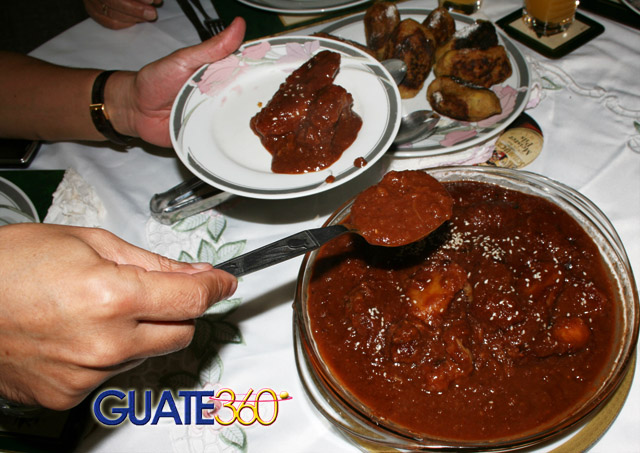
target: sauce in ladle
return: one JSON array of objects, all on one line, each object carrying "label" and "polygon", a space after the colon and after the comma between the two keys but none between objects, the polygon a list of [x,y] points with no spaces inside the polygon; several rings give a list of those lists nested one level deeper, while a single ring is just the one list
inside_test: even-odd
[{"label": "sauce in ladle", "polygon": [[442,184],[424,171],[392,171],[386,174],[379,183],[361,192],[356,198],[351,208],[349,225],[354,229],[372,245],[393,246],[400,246],[421,240],[452,216],[453,200]]},{"label": "sauce in ladle", "polygon": [[422,239],[451,217],[453,201],[446,190],[436,179],[421,171],[392,171],[385,176],[380,183],[365,190],[357,196],[351,208],[350,222],[343,224],[337,224],[325,227],[303,231],[217,265],[216,268],[229,272],[236,276],[242,276],[281,262],[318,248],[329,241],[345,233],[352,232],[360,235],[372,245],[380,245],[392,247],[405,245]]}]

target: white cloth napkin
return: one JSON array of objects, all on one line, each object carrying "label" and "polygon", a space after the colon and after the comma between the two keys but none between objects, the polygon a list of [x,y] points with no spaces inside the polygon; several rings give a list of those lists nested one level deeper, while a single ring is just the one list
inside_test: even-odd
[{"label": "white cloth napkin", "polygon": [[106,211],[101,199],[98,196],[94,188],[84,180],[76,170],[69,168],[65,173],[62,180],[53,195],[53,200],[45,218],[42,223],[91,227],[101,227]]}]

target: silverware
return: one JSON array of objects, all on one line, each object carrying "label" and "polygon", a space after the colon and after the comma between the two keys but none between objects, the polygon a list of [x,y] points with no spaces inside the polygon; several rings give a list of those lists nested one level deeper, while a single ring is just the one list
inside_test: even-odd
[{"label": "silverware", "polygon": [[221,269],[237,277],[239,277],[285,261],[313,250],[317,249],[330,240],[344,233],[351,231],[349,228],[341,224],[325,227],[306,230],[283,239],[264,246],[215,266],[217,269]]},{"label": "silverware", "polygon": [[438,114],[430,110],[417,110],[405,116],[401,120],[401,125],[394,141],[394,145],[400,145],[408,143],[417,142],[425,139],[434,133],[440,118]]},{"label": "silverware", "polygon": [[206,11],[203,7],[199,0],[189,0],[198,10],[203,17],[203,21],[202,22],[211,35],[211,36],[215,36],[224,30],[225,26],[224,22],[220,19],[214,19],[209,16]]},{"label": "silverware", "polygon": [[195,28],[201,41],[205,41],[213,36],[210,31],[206,28],[204,26],[198,17],[195,11],[192,7],[188,0],[177,0],[180,7],[189,20]]},{"label": "silverware", "polygon": [[180,220],[218,205],[233,197],[234,195],[211,186],[196,177],[194,177],[184,182],[179,184],[165,192],[154,195],[150,202],[150,206],[151,216],[159,222],[163,224],[172,224]]}]

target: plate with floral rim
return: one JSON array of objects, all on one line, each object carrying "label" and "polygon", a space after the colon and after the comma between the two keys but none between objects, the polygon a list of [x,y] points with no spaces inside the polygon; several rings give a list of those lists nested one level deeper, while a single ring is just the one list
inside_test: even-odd
[{"label": "plate with floral rim", "polygon": [[26,223],[39,222],[39,217],[36,209],[29,197],[16,185],[12,182],[4,178],[0,177],[0,226],[18,223]]},{"label": "plate with floral rim", "polygon": [[640,0],[621,0],[621,2],[625,4],[628,7],[634,12],[637,14],[640,14]]},{"label": "plate with floral rim", "polygon": [[[174,148],[179,158],[196,176],[213,186],[225,191],[254,198],[273,199],[295,198],[317,193],[334,188],[354,178],[369,168],[389,149],[399,128],[401,101],[398,89],[388,71],[377,61],[361,50],[336,40],[305,36],[285,36],[254,41],[246,44],[232,55],[218,62],[201,67],[182,88],[174,103],[171,115],[170,134]],[[353,109],[362,119],[362,127],[356,139],[333,165],[320,171],[297,174],[275,173],[271,171],[271,155],[250,128],[250,120],[271,98],[288,75],[317,53],[324,50],[334,51],[341,55],[340,69],[333,83],[343,86],[353,97]]]},{"label": "plate with floral rim", "polygon": [[[530,94],[531,77],[528,65],[524,57],[512,41],[496,27],[499,42],[504,46],[509,57],[513,71],[512,75],[503,83],[492,87],[500,99],[504,111],[500,114],[476,123],[463,122],[444,117],[440,121],[433,135],[424,140],[395,147],[390,152],[396,157],[426,157],[457,153],[486,142],[495,137],[501,132],[525,109]],[[365,11],[334,22],[320,31],[363,44],[366,42],[363,22]],[[414,98],[402,100],[402,116],[416,110],[431,109],[426,96],[427,87],[435,77],[432,72],[420,92]],[[404,8],[398,7],[401,20],[409,18],[422,22],[432,10],[419,8]],[[451,12],[456,24],[456,31],[474,23],[474,18]]]},{"label": "plate with floral rim", "polygon": [[293,14],[307,14],[324,13],[341,10],[363,4],[371,0],[237,0],[241,3],[262,10],[280,13]]}]

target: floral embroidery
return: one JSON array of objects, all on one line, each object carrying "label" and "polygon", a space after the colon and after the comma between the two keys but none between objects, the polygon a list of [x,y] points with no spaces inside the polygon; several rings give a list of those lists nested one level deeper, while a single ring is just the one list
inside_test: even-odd
[{"label": "floral embroidery", "polygon": [[[197,320],[194,338],[186,349],[164,356],[149,359],[139,367],[125,374],[127,381],[120,387],[148,389],[155,386],[157,392],[164,389],[179,390],[220,390],[224,371],[224,364],[219,352],[221,346],[227,344],[244,345],[242,333],[236,324],[229,319],[242,302],[241,298],[232,298],[215,303]],[[223,242],[223,234],[227,227],[227,218],[214,210],[210,210],[186,218],[170,226],[160,224],[150,219],[147,225],[148,235],[153,250],[175,259],[190,262],[208,262],[215,265],[243,252],[246,240]],[[179,452],[199,453],[222,451],[232,453],[245,453],[248,448],[248,439],[243,427],[236,424],[225,426],[215,423],[211,425],[174,425],[170,433],[173,450]],[[221,404],[216,403],[216,408],[204,414],[204,418],[213,418],[221,409]]]},{"label": "floral embroidery", "polygon": [[[640,110],[629,109],[621,105],[619,97],[609,93],[602,87],[595,85],[590,87],[579,85],[567,72],[552,64],[535,59],[529,58],[528,60],[531,67],[539,74],[543,89],[548,90],[560,90],[566,87],[574,93],[598,101],[608,110],[618,116],[632,119],[632,125],[635,132],[640,132],[638,126],[638,122],[640,118]],[[640,135],[630,135],[627,141],[627,146],[636,153],[640,153]]]}]

